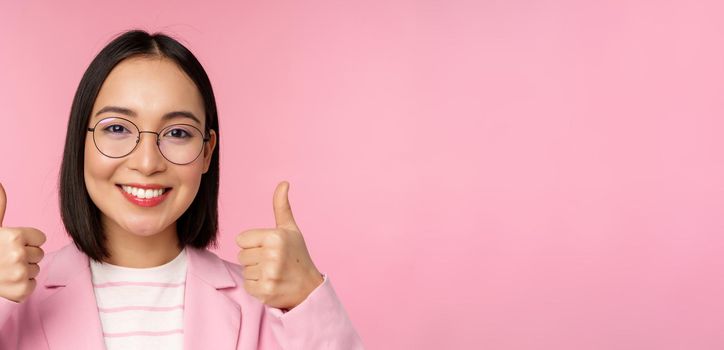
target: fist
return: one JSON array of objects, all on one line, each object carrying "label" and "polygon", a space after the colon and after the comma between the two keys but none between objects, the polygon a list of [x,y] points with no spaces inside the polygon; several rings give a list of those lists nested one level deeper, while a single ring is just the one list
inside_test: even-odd
[{"label": "fist", "polygon": [[32,228],[15,228],[3,227],[3,221],[7,200],[3,187],[0,184],[0,297],[16,302],[22,302],[32,293],[36,286],[35,278],[39,273],[40,269],[38,263],[42,260],[44,253],[40,247],[46,240],[46,236],[39,230]]},{"label": "fist", "polygon": [[260,229],[254,229],[243,232],[237,236],[236,241],[241,250],[238,255],[238,260],[242,267],[242,274],[244,278],[244,287],[247,292],[268,306],[288,310],[298,305],[316,288],[324,281],[323,277],[313,263],[309,254],[302,235],[294,220],[288,199],[289,184],[285,181],[278,184],[273,197],[273,206],[276,224],[276,228]]}]

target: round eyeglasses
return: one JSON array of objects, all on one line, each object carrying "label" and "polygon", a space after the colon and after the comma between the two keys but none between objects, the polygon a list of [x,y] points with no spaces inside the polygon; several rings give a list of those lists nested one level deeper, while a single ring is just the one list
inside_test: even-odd
[{"label": "round eyeglasses", "polygon": [[205,135],[195,126],[187,124],[176,124],[165,127],[160,132],[142,131],[133,123],[126,119],[118,117],[112,117],[99,120],[93,128],[87,128],[88,132],[92,132],[94,143],[99,152],[110,158],[122,158],[132,153],[140,142],[140,137],[142,133],[156,134],[156,143],[162,156],[171,163],[179,165],[186,165],[196,160],[203,150],[203,146],[211,137]]}]

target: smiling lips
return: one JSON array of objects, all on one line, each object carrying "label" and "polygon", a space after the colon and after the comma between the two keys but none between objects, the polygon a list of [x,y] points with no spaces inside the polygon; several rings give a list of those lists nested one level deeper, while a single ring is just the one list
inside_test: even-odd
[{"label": "smiling lips", "polygon": [[129,185],[117,185],[124,197],[134,204],[144,207],[152,207],[161,203],[167,196],[167,195],[171,190],[171,188],[153,184],[154,185],[127,184]]}]

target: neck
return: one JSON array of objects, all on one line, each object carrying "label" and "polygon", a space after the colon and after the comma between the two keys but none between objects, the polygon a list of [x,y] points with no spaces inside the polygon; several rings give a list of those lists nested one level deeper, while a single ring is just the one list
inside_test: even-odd
[{"label": "neck", "polygon": [[165,264],[169,262],[179,255],[182,249],[178,247],[178,241],[175,222],[159,233],[146,236],[142,236],[127,232],[117,227],[106,229],[106,246],[111,256],[103,261],[107,263],[119,266],[134,268],[146,268],[158,266]]}]

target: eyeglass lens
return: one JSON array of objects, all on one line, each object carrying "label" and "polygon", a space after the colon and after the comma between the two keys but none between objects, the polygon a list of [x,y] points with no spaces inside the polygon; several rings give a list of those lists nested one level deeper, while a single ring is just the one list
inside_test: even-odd
[{"label": "eyeglass lens", "polygon": [[[140,141],[139,137],[140,133],[137,126],[131,122],[122,118],[107,118],[98,122],[94,128],[93,136],[96,146],[101,153],[109,157],[116,158],[124,157],[132,152]],[[200,130],[190,125],[184,124],[176,124],[165,127],[158,135],[158,146],[161,153],[166,159],[175,164],[186,164],[195,160],[200,154],[203,148],[203,135]]]}]

